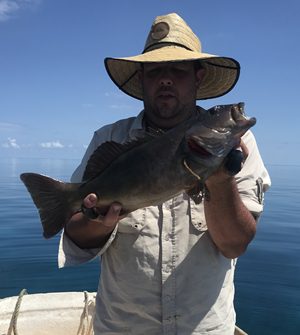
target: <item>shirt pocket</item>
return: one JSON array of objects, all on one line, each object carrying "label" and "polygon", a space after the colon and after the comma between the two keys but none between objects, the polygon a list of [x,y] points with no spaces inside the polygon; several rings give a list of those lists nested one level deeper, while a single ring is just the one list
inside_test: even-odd
[{"label": "shirt pocket", "polygon": [[143,232],[147,221],[146,218],[146,208],[142,208],[131,213],[123,219],[119,221],[117,231],[114,240],[111,245],[108,253],[109,263],[113,270],[119,276],[117,277],[122,278],[130,273],[138,273],[140,264],[144,256],[145,240]]},{"label": "shirt pocket", "polygon": [[207,227],[204,210],[204,206],[203,203],[201,203],[197,205],[191,200],[190,201],[190,219],[191,223],[197,231],[202,232],[203,232],[207,231]]},{"label": "shirt pocket", "polygon": [[128,214],[126,217],[119,221],[118,228],[118,233],[131,234],[138,234],[145,225],[146,221],[146,208],[142,208]]}]

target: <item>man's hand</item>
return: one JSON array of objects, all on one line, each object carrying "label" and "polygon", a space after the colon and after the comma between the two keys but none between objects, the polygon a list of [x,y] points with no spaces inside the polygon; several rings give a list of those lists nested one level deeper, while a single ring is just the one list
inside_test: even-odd
[{"label": "man's hand", "polygon": [[[247,246],[254,236],[256,229],[256,223],[254,218],[243,203],[239,194],[236,182],[233,174],[229,172],[224,165],[223,165],[205,181],[209,193],[208,200],[204,202],[206,219],[208,230],[215,244],[225,257],[232,258],[236,258],[246,250]],[[241,141],[240,145],[244,158],[240,163],[240,170],[249,153],[245,144]]]},{"label": "man's hand", "polygon": [[244,163],[247,158],[249,154],[249,151],[247,147],[243,141],[241,139],[239,147],[231,150],[231,151],[226,158],[224,165],[224,167],[228,174],[233,175],[237,174],[242,168]]},{"label": "man's hand", "polygon": [[206,185],[209,189],[210,184],[213,183],[224,182],[228,181],[233,178],[233,176],[239,172],[242,168],[244,163],[249,155],[249,150],[245,144],[241,139],[239,146],[231,151],[225,160],[224,164],[216,171],[206,180]]},{"label": "man's hand", "polygon": [[[75,213],[65,227],[65,232],[72,241],[82,249],[89,248],[99,248],[103,246],[116,226],[119,220],[125,217],[125,215],[119,216],[122,206],[118,203],[112,203],[108,211],[105,216],[97,215],[97,206],[98,198],[96,194],[92,193],[84,198],[82,207],[84,211]],[[91,219],[92,213],[95,215]]]},{"label": "man's hand", "polygon": [[125,216],[119,216],[120,212],[122,208],[120,204],[118,203],[112,203],[108,211],[105,216],[99,215],[96,206],[98,201],[98,197],[95,193],[91,193],[84,198],[83,202],[83,206],[82,206],[84,214],[89,218],[95,221],[102,222],[100,223],[106,227],[115,227],[117,223],[120,219],[124,217]]}]

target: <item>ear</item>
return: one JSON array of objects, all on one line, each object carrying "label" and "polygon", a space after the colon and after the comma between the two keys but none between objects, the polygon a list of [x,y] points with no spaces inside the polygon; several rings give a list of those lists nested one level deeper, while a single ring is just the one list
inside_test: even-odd
[{"label": "ear", "polygon": [[202,69],[198,69],[196,72],[196,87],[198,88],[200,85],[202,81],[205,74],[205,69],[201,68]]}]

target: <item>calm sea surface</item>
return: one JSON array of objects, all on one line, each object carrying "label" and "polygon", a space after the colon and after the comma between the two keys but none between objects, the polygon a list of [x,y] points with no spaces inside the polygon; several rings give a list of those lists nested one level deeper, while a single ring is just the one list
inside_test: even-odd
[{"label": "calm sea surface", "polygon": [[[300,335],[300,166],[268,166],[272,179],[273,184],[266,196],[265,212],[259,223],[256,238],[249,247],[247,253],[239,259],[236,274],[236,305],[238,325],[251,335]],[[96,292],[99,272],[98,262],[92,262],[81,266],[58,270],[57,265],[57,257],[58,237],[48,240],[43,239],[38,214],[27,191],[19,179],[19,174],[26,171],[43,173],[62,180],[68,180],[73,170],[78,165],[78,160],[44,159],[6,159],[0,158],[0,298],[18,294],[22,288],[26,288],[29,293],[88,290]]]}]

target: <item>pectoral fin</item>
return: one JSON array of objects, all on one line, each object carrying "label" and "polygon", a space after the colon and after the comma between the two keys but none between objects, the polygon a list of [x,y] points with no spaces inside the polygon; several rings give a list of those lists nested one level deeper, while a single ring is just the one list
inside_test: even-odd
[{"label": "pectoral fin", "polygon": [[199,204],[202,202],[204,190],[205,188],[204,184],[202,182],[198,182],[194,187],[186,191],[186,194],[196,203],[194,204]]}]

